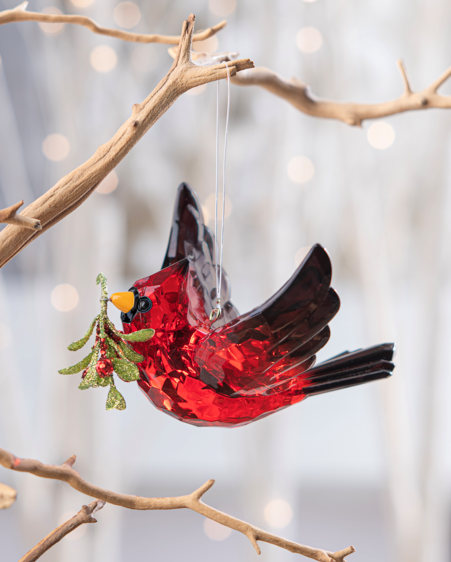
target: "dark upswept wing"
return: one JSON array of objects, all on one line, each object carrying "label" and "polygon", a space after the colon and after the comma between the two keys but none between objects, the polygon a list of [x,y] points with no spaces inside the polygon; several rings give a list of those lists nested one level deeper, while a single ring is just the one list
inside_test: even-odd
[{"label": "dark upswept wing", "polygon": [[315,244],[290,280],[272,297],[262,305],[215,330],[201,345],[196,355],[196,360],[201,369],[200,376],[204,382],[229,395],[261,393],[263,387],[272,388],[300,374],[312,366],[315,360],[314,354],[327,343],[330,333],[327,325],[339,309],[340,303],[338,296],[330,286],[332,271],[329,256],[320,245]]},{"label": "dark upswept wing", "polygon": [[[194,190],[187,183],[182,183],[178,189],[175,205],[172,224],[167,251],[163,263],[163,269],[185,258],[189,259],[192,270],[194,270],[203,290],[205,309],[207,317],[216,306],[216,269],[214,249],[214,237],[209,228],[205,226],[200,203]],[[240,315],[230,301],[230,284],[227,274],[222,270],[221,300],[223,307],[223,315],[214,323],[215,327],[222,326]]]}]

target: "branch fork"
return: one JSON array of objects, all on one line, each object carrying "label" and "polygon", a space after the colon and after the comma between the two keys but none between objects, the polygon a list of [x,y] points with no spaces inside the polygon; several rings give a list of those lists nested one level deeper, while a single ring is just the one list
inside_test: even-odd
[{"label": "branch fork", "polygon": [[353,126],[361,126],[363,121],[369,119],[376,119],[408,111],[430,108],[451,108],[451,96],[445,96],[438,94],[438,90],[451,75],[451,67],[446,70],[438,79],[429,86],[418,92],[414,92],[411,88],[403,62],[399,60],[397,64],[404,86],[404,93],[399,97],[390,101],[373,104],[365,104],[349,102],[340,102],[318,98],[311,91],[309,86],[296,78],[289,80],[282,77],[272,70],[262,67],[258,67],[244,72],[232,79],[233,84],[244,86],[257,85],[286,100],[300,111],[311,116],[338,120]]},{"label": "branch fork", "polygon": [[80,526],[84,524],[96,523],[97,521],[92,515],[103,508],[105,504],[105,502],[97,500],[90,504],[82,506],[82,509],[73,517],[55,529],[42,540],[23,557],[21,558],[19,562],[33,562],[39,558],[48,550],[70,533]]},{"label": "branch fork", "polygon": [[[353,546],[336,552],[331,552],[299,544],[267,532],[239,519],[218,510],[202,502],[203,495],[214,485],[215,480],[209,480],[198,489],[187,495],[176,497],[157,498],[141,497],[117,493],[97,487],[83,480],[79,474],[73,467],[76,460],[75,454],[61,465],[57,466],[44,464],[36,460],[19,458],[5,450],[0,449],[0,463],[3,467],[20,472],[27,472],[43,478],[48,478],[65,482],[77,491],[107,503],[130,509],[141,510],[159,510],[188,509],[241,533],[249,539],[257,553],[261,553],[258,542],[265,542],[320,562],[345,562],[345,558],[356,551]],[[24,558],[20,562],[29,562],[36,558]]]},{"label": "branch fork", "polygon": [[[108,142],[99,147],[95,154],[83,164],[65,176],[53,187],[24,210],[22,216],[31,217],[41,222],[43,228],[39,232],[21,229],[14,225],[8,226],[0,233],[0,268],[37,237],[72,212],[90,196],[98,185],[119,163],[154,124],[172,105],[183,93],[199,85],[227,78],[226,62],[209,66],[198,66],[193,63],[190,54],[194,28],[195,17],[191,14],[183,24],[177,55],[169,72],[142,103],[134,105],[131,116]],[[235,60],[228,66],[231,77],[245,69],[253,68],[253,63],[248,59]],[[0,15],[0,24],[2,20],[3,11]]]}]

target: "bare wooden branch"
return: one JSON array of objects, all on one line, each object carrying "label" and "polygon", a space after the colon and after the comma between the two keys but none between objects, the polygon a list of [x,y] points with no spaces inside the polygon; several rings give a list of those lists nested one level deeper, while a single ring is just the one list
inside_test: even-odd
[{"label": "bare wooden branch", "polygon": [[[37,22],[56,23],[73,24],[85,27],[94,33],[112,37],[128,42],[147,43],[158,43],[175,45],[179,43],[180,36],[169,36],[157,34],[141,34],[108,28],[100,26],[88,17],[80,15],[52,14],[36,12],[26,12],[28,2],[24,2],[15,8],[0,12],[0,25],[16,22],[33,21]],[[192,41],[203,41],[214,35],[226,26],[227,22],[224,20],[214,26],[193,35]]]},{"label": "bare wooden branch", "polygon": [[0,483],[0,509],[7,509],[13,505],[16,500],[17,494],[16,490],[9,486],[2,483]]},{"label": "bare wooden branch", "polygon": [[[210,82],[227,78],[226,62],[209,66],[198,66],[191,61],[190,53],[195,17],[191,14],[183,25],[179,50],[170,70],[148,97],[142,103],[133,105],[132,115],[109,141],[100,147],[90,159],[60,180],[57,184],[24,210],[21,216],[34,217],[42,222],[42,231],[36,232],[26,231],[16,226],[7,226],[0,234],[0,268],[4,265],[33,240],[73,211],[92,194],[97,186],[118,164],[153,125],[172,105],[181,95],[192,88]],[[253,67],[253,63],[248,59],[240,59],[229,63],[230,76],[234,76],[237,72]]]},{"label": "bare wooden branch", "polygon": [[83,524],[96,523],[97,521],[93,516],[93,514],[103,508],[105,502],[97,500],[86,506],[85,504],[80,511],[73,517],[55,529],[42,540],[25,555],[21,558],[19,562],[33,562],[40,558],[44,553],[70,533]]},{"label": "bare wooden branch", "polygon": [[24,227],[29,229],[36,230],[40,230],[42,229],[40,221],[35,219],[16,214],[17,210],[23,205],[23,200],[7,208],[0,211],[0,223],[5,223]]},{"label": "bare wooden branch", "polygon": [[419,110],[431,108],[451,108],[451,96],[445,96],[437,93],[438,88],[451,76],[451,67],[444,72],[440,78],[424,89],[418,92],[412,92],[403,63],[399,60],[398,65],[402,76],[404,87],[404,93],[399,97],[390,101],[373,104],[366,104],[347,102],[340,102],[317,98],[311,91],[308,85],[295,78],[288,80],[282,77],[270,69],[258,67],[240,74],[232,79],[233,83],[243,86],[257,85],[289,102],[300,111],[312,116],[339,120],[353,126],[360,126],[364,120],[375,119],[408,111]]},{"label": "bare wooden branch", "polygon": [[269,533],[241,520],[215,509],[203,503],[202,496],[214,485],[214,480],[210,480],[198,489],[188,495],[176,497],[156,498],[142,497],[116,493],[93,485],[83,480],[79,474],[73,467],[76,457],[72,456],[62,465],[45,465],[36,460],[19,458],[0,448],[0,464],[6,468],[17,471],[30,473],[43,478],[48,478],[62,481],[67,483],[77,491],[108,503],[136,510],[167,510],[187,508],[223,525],[244,534],[251,542],[258,554],[260,554],[259,541],[269,543],[291,552],[296,553],[320,562],[344,562],[346,557],[356,551],[353,546],[340,551],[334,552],[314,548],[299,544]]}]

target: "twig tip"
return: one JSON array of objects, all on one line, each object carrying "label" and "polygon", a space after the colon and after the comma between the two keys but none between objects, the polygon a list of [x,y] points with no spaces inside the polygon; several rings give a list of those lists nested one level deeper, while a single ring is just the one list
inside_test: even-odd
[{"label": "twig tip", "polygon": [[194,499],[198,501],[214,484],[216,480],[210,479],[204,484],[199,488],[192,493],[191,495]]},{"label": "twig tip", "polygon": [[255,535],[251,532],[247,533],[246,534],[246,535],[252,544],[254,548],[258,555],[262,554],[261,553],[261,550],[256,539]]},{"label": "twig tip", "polygon": [[76,461],[76,455],[71,455],[63,464],[62,466],[66,466],[67,467],[72,468]]},{"label": "twig tip", "polygon": [[353,545],[350,546],[345,549],[338,551],[334,553],[330,556],[330,553],[328,553],[331,558],[335,561],[340,562],[345,562],[345,558],[356,551]]},{"label": "twig tip", "polygon": [[95,513],[103,508],[106,504],[106,502],[101,500],[97,500],[96,505],[96,506],[93,511],[93,513]]}]

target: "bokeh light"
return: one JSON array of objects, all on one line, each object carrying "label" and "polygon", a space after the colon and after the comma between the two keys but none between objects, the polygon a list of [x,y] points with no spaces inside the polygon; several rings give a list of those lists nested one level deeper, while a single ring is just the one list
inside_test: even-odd
[{"label": "bokeh light", "polygon": [[[213,224],[215,216],[215,193],[211,193],[205,200],[202,207],[204,218],[206,224]],[[229,217],[232,211],[232,205],[231,201],[226,194],[225,201],[225,220]],[[222,196],[220,193],[218,204],[218,212],[219,220],[221,220],[222,212]]]},{"label": "bokeh light", "polygon": [[96,190],[98,193],[106,195],[112,192],[117,188],[118,182],[118,178],[117,174],[115,170],[111,171],[97,187]]},{"label": "bokeh light", "polygon": [[201,206],[204,222],[204,224],[207,225],[209,224],[212,217],[211,216],[209,211],[204,205]]},{"label": "bokeh light", "polygon": [[51,300],[52,304],[58,311],[67,312],[71,310],[77,306],[79,300],[79,296],[77,290],[72,285],[66,284],[61,284],[56,286],[53,290],[51,294]]},{"label": "bokeh light", "polygon": [[58,134],[49,134],[44,140],[42,144],[42,150],[44,154],[48,159],[52,161],[57,162],[64,160],[68,155],[70,151],[70,144],[68,139],[64,135]]},{"label": "bokeh light", "polygon": [[[65,23],[53,23],[39,22],[39,27],[47,34],[52,35],[56,35],[62,32],[64,28]],[[55,7],[47,7],[40,12],[47,14],[53,14],[62,15],[62,11]]]},{"label": "bokeh light", "polygon": [[6,349],[11,343],[12,339],[11,331],[10,330],[8,326],[2,323],[0,323],[0,350]]},{"label": "bokeh light", "polygon": [[296,45],[302,52],[307,53],[313,53],[319,50],[323,42],[322,36],[320,32],[315,28],[311,27],[305,27],[298,32],[296,36]]},{"label": "bokeh light", "polygon": [[193,50],[197,52],[211,53],[215,53],[217,51],[219,42],[217,36],[213,36],[203,41],[199,41],[193,42]]},{"label": "bokeh light", "polygon": [[307,182],[313,177],[315,170],[312,161],[308,158],[304,156],[294,156],[289,162],[287,167],[287,171],[288,175],[293,182],[302,184]]},{"label": "bokeh light", "polygon": [[300,265],[310,250],[312,246],[304,246],[299,249],[295,254],[295,260],[294,258],[296,268]]},{"label": "bokeh light", "polygon": [[383,150],[389,147],[394,143],[395,137],[395,132],[392,126],[388,123],[381,121],[379,121],[372,124],[369,128],[367,132],[367,138],[370,145],[374,148],[379,150]]},{"label": "bokeh light", "polygon": [[155,68],[158,61],[158,58],[155,50],[153,46],[145,45],[139,45],[132,51],[131,56],[131,61],[134,68],[140,72],[148,72]]},{"label": "bokeh light", "polygon": [[264,516],[269,525],[275,528],[282,528],[287,526],[291,521],[293,516],[293,512],[291,507],[289,503],[284,500],[279,499],[271,501],[267,504],[264,510]]},{"label": "bokeh light", "polygon": [[89,7],[92,3],[93,5],[94,0],[71,0],[71,3],[75,6],[79,8],[84,8]]},{"label": "bokeh light", "polygon": [[115,8],[113,14],[113,18],[117,25],[121,27],[126,29],[130,29],[137,25],[141,18],[141,13],[139,7],[134,3],[130,1],[126,1],[118,4]]},{"label": "bokeh light", "polygon": [[105,45],[101,45],[94,48],[91,52],[90,57],[90,61],[93,68],[97,71],[103,73],[107,73],[111,71],[116,67],[117,63],[117,57],[116,53],[114,49]]},{"label": "bokeh light", "polygon": [[235,11],[237,4],[237,0],[209,0],[209,5],[210,11],[214,14],[218,16],[227,16],[231,14]]},{"label": "bokeh light", "polygon": [[226,526],[221,525],[215,521],[209,519],[205,519],[204,524],[204,531],[207,536],[212,540],[217,541],[222,541],[226,539],[231,535],[232,531],[229,527],[224,527]]},{"label": "bokeh light", "polygon": [[316,0],[302,0],[307,3],[311,3],[316,2]]},{"label": "bokeh light", "polygon": [[192,96],[196,96],[205,92],[207,85],[205,84],[198,86],[191,89],[186,92],[187,94]]}]

